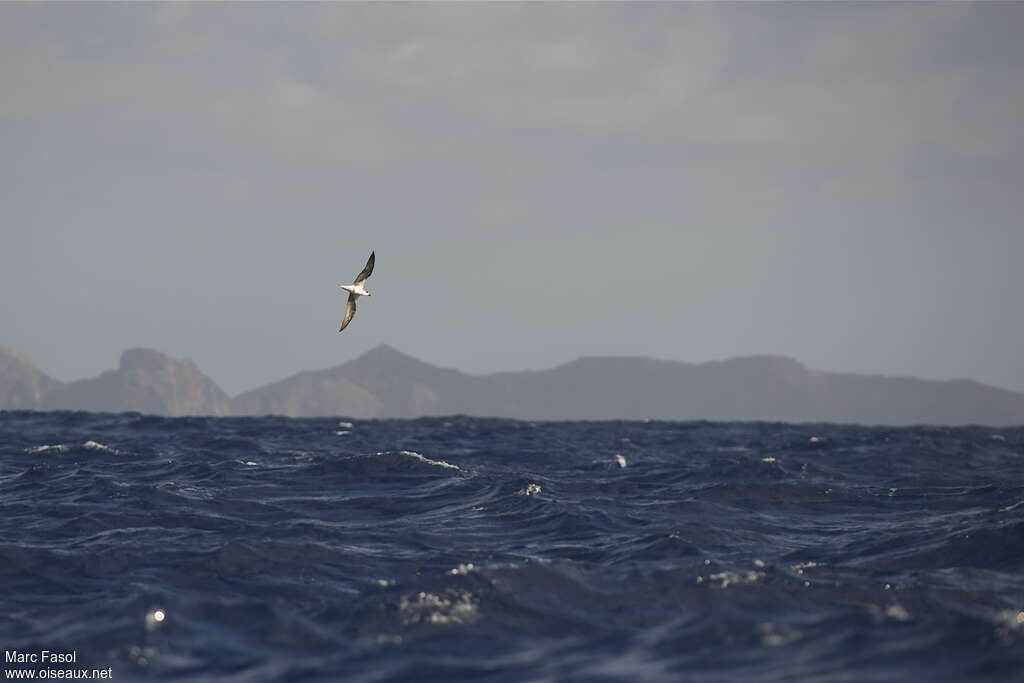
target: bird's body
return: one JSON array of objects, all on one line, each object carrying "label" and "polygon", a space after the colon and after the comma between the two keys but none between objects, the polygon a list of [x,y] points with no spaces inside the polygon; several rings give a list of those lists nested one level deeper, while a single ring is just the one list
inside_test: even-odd
[{"label": "bird's body", "polygon": [[352,285],[339,285],[340,288],[347,291],[351,294],[358,296],[368,296],[371,294],[360,284],[354,284]]},{"label": "bird's body", "polygon": [[355,279],[353,283],[349,285],[339,285],[339,288],[349,292],[345,313],[338,331],[342,332],[352,319],[356,311],[356,301],[359,296],[371,296],[370,292],[363,286],[364,281],[372,274],[375,258],[375,252],[371,252],[369,259],[363,269]]}]

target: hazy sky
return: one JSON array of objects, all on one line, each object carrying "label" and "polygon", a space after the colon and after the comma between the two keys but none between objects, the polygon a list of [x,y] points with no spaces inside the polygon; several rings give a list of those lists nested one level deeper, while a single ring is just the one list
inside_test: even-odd
[{"label": "hazy sky", "polygon": [[[548,367],[585,355],[641,355],[696,362],[754,353],[785,354],[817,369],[979,380],[1024,391],[1024,3],[943,3],[812,4],[477,4],[0,4],[0,337],[57,379],[78,379],[114,366],[122,349],[140,345],[191,358],[232,395],[304,369],[332,367],[384,342],[433,363],[475,372]],[[373,249],[377,267],[351,327],[337,334],[345,299],[336,284],[352,281]]]}]

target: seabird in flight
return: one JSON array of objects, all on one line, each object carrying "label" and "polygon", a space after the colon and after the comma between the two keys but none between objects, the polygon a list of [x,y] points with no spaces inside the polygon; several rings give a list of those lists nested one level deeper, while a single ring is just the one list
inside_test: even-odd
[{"label": "seabird in flight", "polygon": [[365,266],[355,279],[351,285],[339,285],[340,288],[349,292],[345,313],[338,331],[342,332],[352,319],[356,311],[356,301],[358,297],[363,295],[370,296],[370,292],[363,287],[363,283],[372,273],[374,266],[375,253],[372,252]]}]

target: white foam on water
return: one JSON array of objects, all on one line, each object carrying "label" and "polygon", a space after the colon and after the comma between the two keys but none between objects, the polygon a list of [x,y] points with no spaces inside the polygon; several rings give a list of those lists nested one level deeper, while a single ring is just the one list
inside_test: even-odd
[{"label": "white foam on water", "polygon": [[909,621],[911,617],[910,613],[901,605],[897,604],[892,604],[886,608],[885,616],[897,621]]},{"label": "white foam on water", "polygon": [[[461,471],[461,469],[456,465],[451,464],[444,461],[436,461],[428,458],[421,454],[411,451],[403,450],[398,452],[399,454],[414,458],[420,461],[430,465]],[[384,452],[380,452],[376,455],[384,455]]]},{"label": "white foam on water", "polygon": [[87,449],[111,453],[114,454],[118,454],[122,453],[118,450],[97,442],[90,440],[81,445]]},{"label": "white foam on water", "polygon": [[[47,453],[66,453],[77,445],[71,444],[57,444],[53,445],[45,444],[39,446],[27,448],[24,452],[28,454]],[[89,440],[79,445],[85,449],[109,453],[117,455],[121,454],[121,451],[92,440]]]},{"label": "white foam on water", "polygon": [[410,596],[402,596],[399,607],[402,620],[405,624],[427,623],[438,624],[460,624],[475,621],[478,617],[477,604],[469,590],[450,590],[442,594],[423,592]]},{"label": "white foam on water", "polygon": [[802,633],[784,624],[777,624],[770,622],[758,624],[758,629],[762,638],[762,644],[768,647],[779,647],[787,645],[798,640],[802,637]]},{"label": "white foam on water", "polygon": [[146,631],[151,632],[160,628],[163,624],[166,618],[166,612],[161,608],[156,608],[146,613],[144,621]]},{"label": "white foam on water", "polygon": [[534,483],[530,483],[527,487],[516,492],[516,495],[527,496],[531,496],[536,495],[540,493],[542,489],[539,485]]},{"label": "white foam on water", "polygon": [[1020,641],[1020,634],[1024,627],[1024,610],[1019,610],[1008,609],[999,611],[995,616],[995,636],[1004,647],[1012,647],[1017,645]]},{"label": "white foam on water", "polygon": [[53,452],[62,453],[67,451],[71,448],[64,444],[58,444],[56,445],[42,445],[25,449],[25,453],[32,454],[48,452]]},{"label": "white foam on water", "polygon": [[746,571],[728,571],[712,574],[707,578],[711,581],[718,581],[720,588],[724,589],[732,585],[740,585],[756,583],[765,576],[765,572],[748,570]]}]

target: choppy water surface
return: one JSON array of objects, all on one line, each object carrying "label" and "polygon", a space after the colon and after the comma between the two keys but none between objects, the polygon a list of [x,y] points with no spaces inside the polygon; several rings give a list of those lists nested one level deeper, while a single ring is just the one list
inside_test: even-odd
[{"label": "choppy water surface", "polygon": [[74,650],[79,667],[111,668],[113,679],[431,681],[869,681],[1024,681],[1024,429],[875,428],[744,423],[539,423],[461,418],[385,421],[178,418],[72,413],[0,413],[0,639],[6,651]]}]

